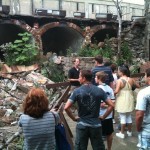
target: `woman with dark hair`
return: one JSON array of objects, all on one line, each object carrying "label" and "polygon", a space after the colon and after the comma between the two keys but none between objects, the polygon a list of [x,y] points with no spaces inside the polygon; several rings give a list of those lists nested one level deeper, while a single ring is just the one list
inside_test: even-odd
[{"label": "woman with dark hair", "polygon": [[125,130],[126,125],[127,123],[128,129],[127,134],[128,136],[132,136],[132,132],[131,130],[132,126],[132,122],[131,113],[134,109],[134,97],[132,89],[133,84],[134,85],[138,88],[139,88],[139,86],[132,78],[128,77],[128,73],[129,73],[127,68],[123,66],[124,67],[119,67],[118,72],[119,77],[120,77],[117,81],[115,93],[116,95],[117,93],[116,97],[116,101],[115,108],[119,114],[120,118],[121,126],[121,131],[120,133],[116,133],[116,136],[120,138],[124,138],[125,136],[124,132]]},{"label": "woman with dark hair", "polygon": [[[55,145],[56,147],[55,140],[55,124],[57,124],[59,120],[59,117],[57,113],[55,112],[50,112],[48,106],[48,100],[43,90],[39,88],[34,88],[29,91],[23,104],[23,113],[20,117],[19,122],[19,126],[22,127],[23,131],[24,139],[24,150],[55,150]],[[55,123],[55,119],[56,117],[56,121]],[[55,114],[55,118],[54,116]]]}]

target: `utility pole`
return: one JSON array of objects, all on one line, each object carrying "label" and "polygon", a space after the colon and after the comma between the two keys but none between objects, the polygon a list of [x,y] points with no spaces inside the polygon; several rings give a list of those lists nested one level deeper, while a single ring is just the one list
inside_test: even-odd
[{"label": "utility pole", "polygon": [[62,0],[59,0],[59,10],[62,10]]},{"label": "utility pole", "polygon": [[34,13],[34,0],[31,0],[31,12],[33,16]]}]

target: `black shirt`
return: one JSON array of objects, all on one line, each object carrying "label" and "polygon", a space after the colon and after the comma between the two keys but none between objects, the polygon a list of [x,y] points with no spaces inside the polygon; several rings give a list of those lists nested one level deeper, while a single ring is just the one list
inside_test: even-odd
[{"label": "black shirt", "polygon": [[[78,69],[78,70],[74,67],[70,69],[68,73],[68,78],[71,79],[78,79],[79,77],[80,69]],[[70,82],[72,86],[80,86],[80,83],[77,81],[72,81]]]}]

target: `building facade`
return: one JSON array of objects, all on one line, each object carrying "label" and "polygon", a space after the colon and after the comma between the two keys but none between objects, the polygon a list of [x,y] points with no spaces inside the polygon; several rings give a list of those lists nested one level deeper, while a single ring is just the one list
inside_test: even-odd
[{"label": "building facade", "polygon": [[[96,15],[96,13],[112,13],[113,15],[117,15],[116,7],[115,6],[113,1],[111,0],[67,0],[0,0],[3,6],[4,5],[10,5],[10,14],[29,15],[34,15],[35,11],[35,9],[48,9],[49,11],[52,10],[66,10],[66,17],[74,17],[74,12],[81,12],[85,13],[85,18],[90,18],[94,19]],[[134,16],[144,16],[145,12],[144,10],[144,6],[139,4],[123,3],[122,1],[121,6],[123,16],[122,19],[125,20],[131,20],[131,17]]]}]

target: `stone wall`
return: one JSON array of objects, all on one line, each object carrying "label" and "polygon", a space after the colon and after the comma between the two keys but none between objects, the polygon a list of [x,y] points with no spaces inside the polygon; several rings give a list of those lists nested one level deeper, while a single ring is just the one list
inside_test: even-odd
[{"label": "stone wall", "polygon": [[[146,29],[145,31],[146,27],[145,18],[143,18],[143,19],[135,21],[136,22],[131,22],[131,24],[123,28],[122,31],[121,36],[122,34],[122,42],[127,42],[128,45],[133,55],[133,61],[136,62],[138,58],[139,59],[144,59],[146,61],[148,60],[148,56],[145,48],[145,41]],[[117,42],[118,44],[117,38],[112,38],[108,41],[110,41],[111,47],[112,48],[114,53],[113,54],[117,53]]]},{"label": "stone wall", "polygon": [[133,59],[135,59],[139,58],[147,60],[147,58],[145,54],[145,49],[144,45],[145,39],[145,19],[142,19],[134,22],[132,22],[131,26],[125,29],[124,30],[122,33],[123,41],[127,42],[129,47],[133,54]]}]

